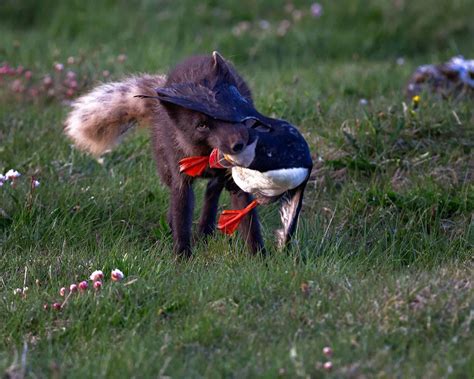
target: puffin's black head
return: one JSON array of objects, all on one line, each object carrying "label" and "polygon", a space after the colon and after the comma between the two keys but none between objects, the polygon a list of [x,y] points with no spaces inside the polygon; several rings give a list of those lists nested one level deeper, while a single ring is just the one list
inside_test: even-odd
[{"label": "puffin's black head", "polygon": [[312,165],[312,161],[308,145],[304,138],[296,128],[287,122],[282,120],[267,118],[263,118],[264,123],[256,119],[250,119],[245,122],[249,128],[250,142],[246,148],[239,154],[225,154],[220,153],[218,159],[222,166],[226,167],[235,166],[243,167],[262,172],[282,169],[295,168],[304,168],[311,169]]}]

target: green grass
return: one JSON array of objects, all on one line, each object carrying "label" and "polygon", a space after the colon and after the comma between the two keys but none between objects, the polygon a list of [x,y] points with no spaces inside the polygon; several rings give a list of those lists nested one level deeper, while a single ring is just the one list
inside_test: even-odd
[{"label": "green grass", "polygon": [[[174,262],[171,237],[166,225],[167,191],[157,178],[146,131],[137,133],[104,158],[103,165],[73,149],[62,134],[62,122],[69,108],[60,96],[30,100],[7,89],[12,81],[0,81],[0,173],[14,167],[24,174],[15,189],[8,184],[0,188],[0,373],[32,377],[323,377],[473,377],[474,371],[472,328],[473,309],[474,113],[471,100],[442,102],[424,93],[418,110],[402,95],[406,80],[418,64],[441,61],[457,53],[474,58],[472,42],[474,11],[469,1],[322,1],[324,13],[318,20],[307,15],[311,2],[295,1],[295,7],[307,13],[296,23],[280,1],[222,1],[121,1],[6,1],[0,3],[0,61],[32,70],[35,83],[53,71],[52,65],[74,55],[77,63],[66,67],[77,72],[82,92],[102,78],[102,70],[110,70],[112,80],[132,72],[163,71],[186,55],[216,49],[232,60],[251,84],[259,110],[296,123],[308,139],[316,163],[307,194],[296,241],[288,253],[276,252],[271,231],[278,226],[277,207],[270,206],[260,210],[269,258],[263,261],[249,256],[239,239],[217,235],[207,243],[196,243],[194,258],[188,262]],[[43,311],[43,304],[59,301],[58,288],[86,278],[97,268],[107,273],[118,266],[127,275],[123,284],[105,280],[103,291],[70,297],[62,312]],[[324,371],[323,346],[333,347],[333,371]],[[285,37],[277,36],[277,27],[284,18],[293,23]],[[237,36],[231,30],[240,22],[249,21],[249,31]],[[25,298],[13,293],[15,287],[30,287]],[[32,191],[28,182],[33,175],[42,185]],[[198,210],[204,185],[197,183]],[[268,20],[271,28],[262,31],[258,22]],[[128,55],[124,64],[116,61],[119,54]],[[400,55],[406,59],[403,66],[395,62]],[[226,195],[221,208],[230,205]]]}]

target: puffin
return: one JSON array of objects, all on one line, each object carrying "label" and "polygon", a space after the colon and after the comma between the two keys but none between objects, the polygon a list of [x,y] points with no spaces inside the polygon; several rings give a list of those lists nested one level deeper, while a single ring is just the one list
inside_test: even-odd
[{"label": "puffin", "polygon": [[[210,87],[195,83],[186,83],[176,84],[171,87],[156,88],[156,97],[161,101],[172,103],[190,110],[200,112],[214,119],[231,123],[244,123],[249,129],[249,140],[246,147],[235,155],[225,154],[216,148],[207,156],[192,156],[181,159],[179,163],[180,172],[192,176],[202,176],[207,168],[227,170],[232,177],[235,184],[245,192],[252,194],[254,199],[246,208],[237,210],[224,210],[218,219],[218,229],[226,234],[233,234],[243,217],[258,205],[280,201],[280,212],[282,227],[276,231],[277,243],[280,248],[284,247],[295,232],[302,205],[304,190],[309,179],[313,163],[308,144],[296,127],[284,120],[268,117],[256,110],[252,101],[241,94],[235,85],[226,80],[219,80]],[[215,51],[213,55],[216,60],[224,59]]]},{"label": "puffin", "polygon": [[217,228],[225,234],[233,234],[238,227],[241,220],[253,209],[259,205],[265,205],[280,200],[280,212],[282,227],[276,231],[277,240],[279,247],[283,247],[294,234],[302,204],[303,194],[311,172],[313,163],[307,142],[298,130],[287,121],[265,117],[247,119],[243,121],[249,128],[249,143],[243,151],[235,155],[225,154],[216,148],[207,156],[186,157],[180,161],[180,171],[191,176],[200,176],[207,167],[228,170],[235,184],[244,191],[253,195],[254,199],[246,208],[238,210],[224,210],[219,217]]},{"label": "puffin", "polygon": [[223,153],[217,149],[213,150],[209,158],[209,166],[212,168],[229,170],[236,185],[244,191],[253,195],[254,199],[247,207],[241,210],[223,210],[218,222],[218,229],[227,234],[232,234],[237,228],[241,219],[252,209],[261,204],[265,205],[280,200],[280,212],[282,228],[276,231],[279,247],[284,246],[295,231],[302,204],[304,190],[309,179],[313,164],[307,142],[298,130],[291,124],[283,120],[259,117],[259,119],[248,119],[244,122],[250,127],[250,142],[244,150],[238,154],[232,155]]}]

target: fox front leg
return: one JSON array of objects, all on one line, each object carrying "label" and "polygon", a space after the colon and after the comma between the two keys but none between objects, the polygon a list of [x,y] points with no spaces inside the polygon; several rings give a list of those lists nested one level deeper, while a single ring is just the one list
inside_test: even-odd
[{"label": "fox front leg", "polygon": [[177,255],[181,257],[191,257],[191,239],[192,219],[194,207],[194,194],[191,181],[185,180],[177,181],[173,185],[171,189],[171,207],[170,212],[174,245],[174,250]]},{"label": "fox front leg", "polygon": [[216,219],[218,208],[218,202],[226,181],[225,177],[216,177],[209,180],[205,193],[204,197],[204,201],[198,228],[199,234],[206,236],[211,235],[215,231],[216,223]]}]

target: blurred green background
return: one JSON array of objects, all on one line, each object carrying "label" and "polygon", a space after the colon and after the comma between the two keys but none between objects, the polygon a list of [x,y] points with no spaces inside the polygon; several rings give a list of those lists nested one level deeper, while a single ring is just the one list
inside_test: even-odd
[{"label": "blurred green background", "polygon": [[[238,64],[256,62],[260,65],[279,65],[284,64],[313,65],[324,59],[348,60],[397,58],[401,56],[439,59],[456,54],[472,52],[474,42],[474,8],[471,0],[429,0],[419,1],[397,0],[357,0],[319,1],[323,11],[320,17],[314,17],[311,12],[312,1],[259,1],[243,0],[239,1],[145,0],[116,1],[108,0],[99,1],[83,0],[60,1],[48,0],[3,0],[0,4],[0,59],[12,56],[28,64],[43,62],[45,54],[61,51],[61,55],[76,55],[79,47],[83,51],[95,51],[99,54],[126,52],[134,68],[146,70],[162,68],[189,54],[219,50]],[[26,39],[36,42],[22,48],[21,41]],[[14,48],[21,50],[15,56]],[[14,44],[20,41],[20,47]]]}]

